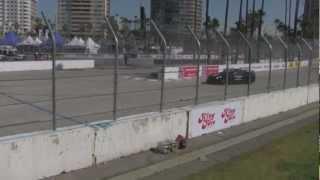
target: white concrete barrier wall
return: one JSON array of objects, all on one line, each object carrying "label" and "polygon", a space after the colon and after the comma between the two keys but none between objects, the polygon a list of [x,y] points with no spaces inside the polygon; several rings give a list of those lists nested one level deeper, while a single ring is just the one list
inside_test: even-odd
[{"label": "white concrete barrier wall", "polygon": [[[187,134],[187,123],[191,124],[192,118],[189,114],[190,109],[185,108],[183,109],[176,109],[161,113],[149,113],[133,116],[123,118],[115,122],[107,121],[90,124],[90,127],[79,126],[61,129],[55,132],[47,131],[0,138],[0,179],[11,180],[36,180],[45,177],[57,175],[61,173],[83,168],[88,167],[94,164],[108,161],[132,154],[147,150],[161,142],[168,140],[174,140],[179,134],[183,135],[190,134],[190,130]],[[232,99],[225,102],[217,102],[199,106],[192,108],[200,112],[195,114],[194,120],[198,121],[202,114],[201,108],[204,107],[204,113],[211,111],[222,118],[222,122],[226,123],[214,129],[209,129],[204,133],[208,133],[275,114],[314,102],[319,101],[319,85],[310,85],[312,86],[289,89],[285,91],[278,91],[267,94],[262,94]],[[212,123],[212,116],[205,114],[201,120],[207,123]],[[222,117],[223,112],[227,115],[227,120]],[[204,134],[201,132],[194,136]],[[202,126],[198,126],[201,131]]]},{"label": "white concrete barrier wall", "polygon": [[91,166],[92,164],[94,133],[93,129],[85,127],[80,128],[74,128],[64,129],[54,132],[43,132],[26,135],[8,137],[8,138],[0,138],[0,180],[35,180],[82,168]]},{"label": "white concrete barrier wall", "polygon": [[[180,72],[178,71],[180,71],[179,67],[166,67],[165,70],[165,78],[163,79],[168,80],[179,80],[179,76]],[[157,74],[160,76],[161,74],[162,73]],[[160,80],[160,77],[159,78]]]},{"label": "white concrete barrier wall", "polygon": [[[197,137],[207,133],[213,132],[228,128],[237,125],[273,115],[303,106],[315,102],[319,101],[319,85],[311,85],[308,87],[301,87],[288,89],[284,91],[275,91],[271,93],[259,94],[246,97],[242,97],[222,102],[210,103],[196,106],[191,110],[189,118],[189,131],[188,133],[190,137]],[[241,107],[233,105],[239,103]],[[227,121],[225,121],[225,115],[227,115]]]},{"label": "white concrete barrier wall", "polygon": [[[93,60],[59,60],[55,63],[57,63],[57,66],[62,66],[62,69],[66,69],[64,70],[71,69],[87,69],[94,68],[95,66],[95,61]],[[50,68],[51,70],[51,67]]]},{"label": "white concrete barrier wall", "polygon": [[152,113],[125,118],[116,122],[112,122],[108,123],[106,128],[99,128],[96,133],[97,135],[95,143],[95,154],[97,163],[99,163],[115,159],[121,157],[147,150],[158,145],[159,142],[163,142],[167,140],[175,140],[178,135],[185,136],[187,127],[187,112],[184,110],[174,110],[163,114],[157,113]]},{"label": "white concrete barrier wall", "polygon": [[0,179],[11,180],[35,180],[56,175],[78,169],[89,167],[96,163],[100,163],[132,154],[147,150],[161,142],[168,140],[174,140],[180,134],[185,136],[187,127],[187,110],[172,110],[164,113],[149,113],[135,116],[131,116],[115,122],[98,122],[89,127],[76,127],[61,129],[55,132],[46,131],[37,133],[27,134],[0,138]]},{"label": "white concrete barrier wall", "polygon": [[308,91],[308,103],[313,103],[319,101],[319,85],[317,84],[312,84],[314,85],[310,85]]},{"label": "white concrete barrier wall", "polygon": [[263,94],[253,95],[245,98],[244,103],[244,122],[247,122],[265,117],[273,115],[278,113],[287,111],[307,104],[308,100],[308,87],[300,87],[296,88],[288,89],[284,91],[277,91],[267,94],[268,93]]},{"label": "white concrete barrier wall", "polygon": [[[6,72],[23,71],[27,71],[46,70],[50,70],[52,66],[52,62],[50,61],[20,61],[18,62],[0,62],[0,72]],[[81,69],[94,68],[95,64],[94,60],[57,60],[56,62],[56,66],[61,69],[67,70],[68,69]]]}]

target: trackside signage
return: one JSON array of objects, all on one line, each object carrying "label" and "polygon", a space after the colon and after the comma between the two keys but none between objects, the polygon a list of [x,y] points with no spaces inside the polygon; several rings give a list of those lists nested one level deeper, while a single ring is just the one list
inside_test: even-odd
[{"label": "trackside signage", "polygon": [[192,137],[196,137],[213,132],[234,126],[240,124],[241,122],[242,115],[241,104],[240,102],[233,102],[222,105],[200,106],[193,109],[190,114],[190,136]]},{"label": "trackside signage", "polygon": [[[180,75],[181,79],[192,79],[196,77],[197,77],[197,71],[198,73],[197,66],[181,66],[180,69],[181,74]],[[199,69],[199,76],[201,76],[202,68],[202,66],[200,66]]]}]

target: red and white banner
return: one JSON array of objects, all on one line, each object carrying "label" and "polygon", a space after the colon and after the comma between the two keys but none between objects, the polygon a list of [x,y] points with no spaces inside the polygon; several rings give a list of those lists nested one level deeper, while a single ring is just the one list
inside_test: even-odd
[{"label": "red and white banner", "polygon": [[189,125],[190,128],[189,135],[191,138],[201,136],[201,135],[210,133],[231,127],[232,126],[239,125],[241,122],[242,115],[241,104],[240,102],[233,102],[223,105],[199,106],[194,108],[191,112],[190,115],[190,120]]},{"label": "red and white banner", "polygon": [[212,75],[214,76],[219,74],[219,65],[205,65],[207,66],[203,66],[203,77],[207,77],[211,75]]},{"label": "red and white banner", "polygon": [[[180,68],[181,74],[181,79],[191,79],[197,77],[197,66],[183,66]],[[201,66],[200,69],[199,73],[201,73]],[[200,74],[199,74],[200,76],[202,75]]]}]

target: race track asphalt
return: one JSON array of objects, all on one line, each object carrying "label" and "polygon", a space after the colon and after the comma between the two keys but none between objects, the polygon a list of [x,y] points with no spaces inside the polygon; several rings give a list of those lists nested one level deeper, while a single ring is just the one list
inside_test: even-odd
[{"label": "race track asphalt", "polygon": [[[11,135],[18,133],[30,132],[38,130],[51,129],[51,84],[50,71],[32,71],[30,72],[12,72],[0,73],[0,136]],[[113,98],[113,71],[112,67],[107,67],[102,69],[63,71],[57,72],[57,109],[58,127],[103,120],[112,120]],[[152,72],[157,70],[153,68],[131,67],[125,67],[121,66],[119,73],[118,117],[122,117],[128,115],[153,111],[159,111],[161,81],[145,78]],[[195,80],[182,80],[178,81],[169,81],[165,83],[165,109],[190,105],[194,104],[195,88]],[[200,97],[199,99],[200,103],[208,102],[218,100],[223,100],[224,89],[224,85],[209,85],[201,82],[199,93]],[[252,94],[262,93],[266,92],[267,80],[267,72],[261,72],[256,75],[256,82],[252,85],[251,89]],[[228,92],[228,98],[237,97],[246,95],[247,85],[230,85]],[[283,76],[283,71],[272,71],[272,90],[278,90],[282,88]],[[287,88],[296,87],[296,69],[288,70]],[[307,81],[307,69],[302,67],[300,81],[301,85],[305,85]],[[312,76],[312,82],[316,83],[318,79],[317,69],[313,67]],[[202,78],[202,82],[206,81]]]}]

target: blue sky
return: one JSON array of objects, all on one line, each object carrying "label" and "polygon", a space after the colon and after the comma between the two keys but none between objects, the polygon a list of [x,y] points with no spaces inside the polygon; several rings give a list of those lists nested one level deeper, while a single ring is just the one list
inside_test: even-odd
[{"label": "blue sky", "polygon": [[[149,8],[150,4],[149,0],[111,0],[111,12],[114,16],[114,14],[119,14],[120,16],[133,17],[139,14],[139,4],[142,3],[147,7],[147,12],[149,16]],[[265,10],[267,13],[265,21],[269,25],[273,24],[274,19],[277,18],[284,19],[284,14],[285,0],[265,0]],[[225,0],[209,0],[215,4],[211,4],[210,9],[210,14],[220,20],[220,22],[223,22],[225,10]],[[54,17],[56,10],[56,0],[39,0],[40,11],[41,10],[45,11],[50,17]],[[234,23],[237,19],[238,15],[240,0],[230,0],[230,13],[229,24],[234,25]],[[301,0],[301,4],[300,15],[303,11],[304,0]],[[257,5],[256,3],[257,8],[261,6],[261,0],[257,0]],[[292,8],[295,5],[295,0],[292,0]],[[292,9],[292,18],[294,15],[294,7]],[[249,0],[250,3],[253,0]],[[293,17],[292,20],[293,22]]]}]

